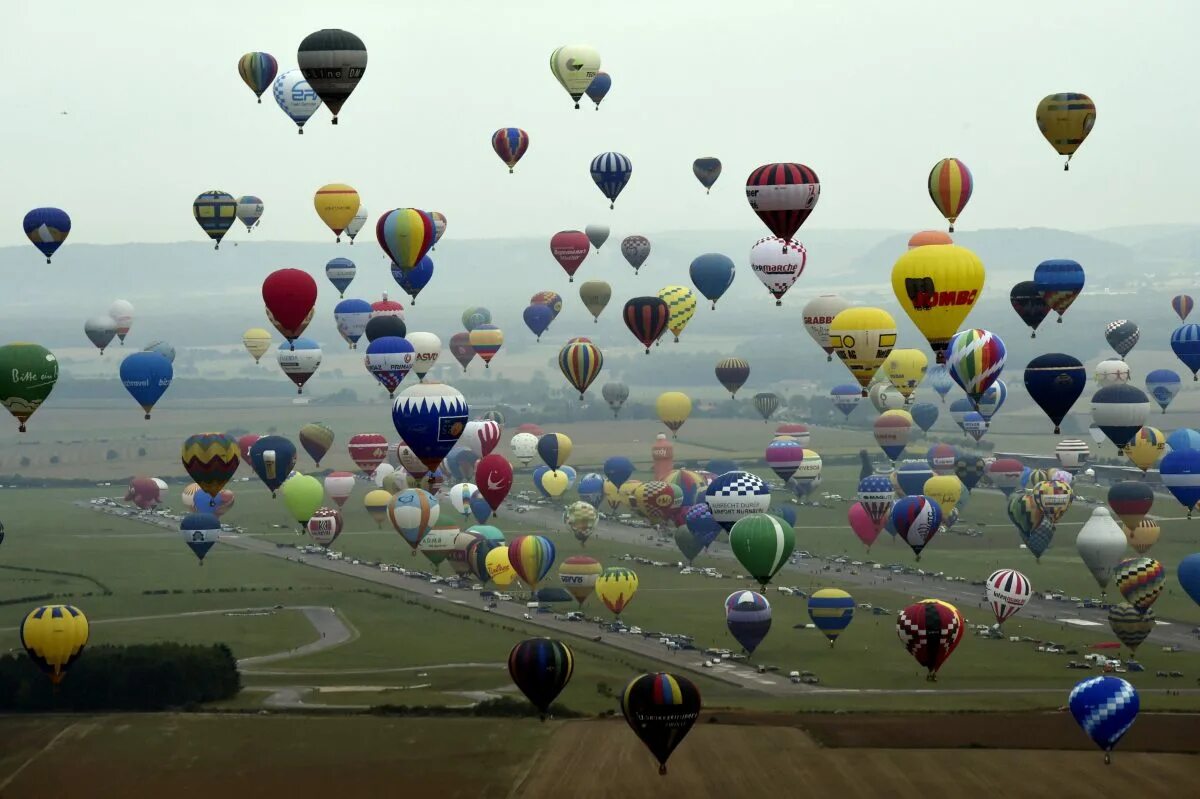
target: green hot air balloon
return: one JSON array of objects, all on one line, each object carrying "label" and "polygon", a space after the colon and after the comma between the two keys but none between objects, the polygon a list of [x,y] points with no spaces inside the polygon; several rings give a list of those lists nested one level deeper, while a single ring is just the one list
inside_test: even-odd
[{"label": "green hot air balloon", "polygon": [[289,512],[298,523],[302,534],[307,531],[306,525],[313,515],[322,505],[324,494],[323,482],[309,475],[297,474],[283,483],[281,490],[285,505]]},{"label": "green hot air balloon", "polygon": [[40,345],[29,343],[14,343],[0,347],[0,402],[18,420],[20,433],[26,432],[25,423],[37,410],[50,394],[58,378],[58,362],[51,352]]},{"label": "green hot air balloon", "polygon": [[757,513],[743,517],[734,524],[730,532],[730,545],[739,562],[763,588],[786,562],[794,549],[795,535],[793,527],[785,521],[771,514]]},{"label": "green hot air balloon", "polygon": [[696,539],[693,533],[685,526],[681,526],[674,531],[674,540],[678,548],[690,566],[694,560],[704,550],[704,544]]}]

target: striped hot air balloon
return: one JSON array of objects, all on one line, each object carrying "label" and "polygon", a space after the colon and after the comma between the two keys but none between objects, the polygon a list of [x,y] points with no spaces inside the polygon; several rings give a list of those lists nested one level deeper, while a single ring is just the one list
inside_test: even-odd
[{"label": "striped hot air balloon", "polygon": [[1152,609],[1140,610],[1126,603],[1112,605],[1108,612],[1108,621],[1115,636],[1135,654],[1137,647],[1141,645],[1153,630],[1156,624],[1155,615]]},{"label": "striped hot air balloon", "polygon": [[821,186],[817,174],[810,168],[800,163],[773,163],[757,167],[747,178],[745,190],[749,205],[772,233],[786,244],[807,219],[815,207],[819,198]]},{"label": "striped hot air balloon", "polygon": [[1032,587],[1027,577],[1020,572],[1012,569],[1001,569],[992,573],[985,582],[987,598],[991,606],[998,624],[1000,624],[1023,608],[1032,594]]},{"label": "striped hot air balloon", "polygon": [[691,681],[681,676],[663,672],[638,676],[626,686],[622,696],[622,710],[626,721],[658,761],[660,776],[667,773],[667,762],[672,753],[684,739],[697,719],[701,708],[700,692]]},{"label": "striped hot air balloon", "polygon": [[498,326],[490,323],[483,323],[471,330],[468,337],[468,341],[473,350],[485,362],[485,368],[490,368],[490,362],[495,356],[503,344],[504,338],[503,333]]},{"label": "striped hot air balloon", "polygon": [[436,241],[434,221],[429,213],[413,208],[398,208],[386,212],[379,217],[376,224],[376,235],[378,244],[384,252],[399,269],[405,272],[414,268],[418,265]]},{"label": "striped hot air balloon", "polygon": [[958,333],[951,339],[946,352],[946,365],[951,377],[977,406],[984,394],[999,377],[1006,360],[1006,349],[1002,340],[991,332],[980,329],[968,329]]},{"label": "striped hot air balloon", "polygon": [[556,550],[552,541],[544,536],[524,535],[515,537],[508,545],[509,561],[516,575],[534,591],[550,570],[556,557]]},{"label": "striped hot air balloon", "polygon": [[529,136],[527,132],[519,128],[512,127],[498,129],[492,136],[492,147],[499,158],[507,164],[511,175],[515,166],[527,151],[529,144]]},{"label": "striped hot air balloon", "polygon": [[594,182],[604,195],[610,202],[610,209],[615,207],[615,201],[629,181],[632,173],[632,164],[629,158],[621,153],[613,152],[607,152],[596,156],[592,161],[590,167],[590,173]]},{"label": "striped hot air balloon", "polygon": [[772,614],[770,603],[763,595],[757,592],[747,590],[734,592],[727,597],[725,607],[727,626],[730,632],[747,653],[751,655],[768,633],[771,626]]},{"label": "striped hot air balloon", "polygon": [[603,366],[603,356],[600,349],[589,341],[580,341],[566,344],[559,352],[558,361],[560,369],[567,381],[579,392],[580,400],[584,399],[586,391],[599,375]]},{"label": "striped hot air balloon", "polygon": [[393,526],[415,553],[424,537],[434,528],[440,515],[440,506],[436,498],[427,491],[417,488],[410,488],[402,491],[390,499],[387,508],[387,515]]},{"label": "striped hot air balloon", "polygon": [[669,322],[670,316],[670,306],[660,297],[646,297],[634,297],[625,303],[623,314],[623,318],[627,327],[644,346],[646,355],[650,353],[650,346],[661,337]]},{"label": "striped hot air balloon", "polygon": [[928,177],[928,190],[931,199],[939,211],[949,223],[949,232],[954,233],[954,225],[958,217],[965,208],[973,191],[973,179],[970,171],[962,161],[956,158],[944,158],[935,164]]},{"label": "striped hot air balloon", "polygon": [[1192,297],[1184,294],[1174,296],[1171,302],[1172,307],[1180,319],[1184,323],[1194,307],[1194,301]]},{"label": "striped hot air balloon", "polygon": [[1153,558],[1142,557],[1125,560],[1118,564],[1114,572],[1114,579],[1118,588],[1129,604],[1140,611],[1148,611],[1165,588],[1166,572],[1161,563]]},{"label": "striped hot air balloon", "polygon": [[261,94],[273,84],[278,72],[278,63],[275,57],[265,52],[249,52],[241,56],[238,63],[238,72],[243,81],[255,95],[261,105]]},{"label": "striped hot air balloon", "polygon": [[570,680],[573,673],[575,659],[570,647],[559,641],[547,638],[535,638],[520,642],[511,650],[508,660],[509,673],[514,683],[538,710],[543,721],[550,706]]},{"label": "striped hot air balloon", "polygon": [[1096,119],[1096,107],[1093,101],[1085,94],[1074,92],[1066,92],[1048,95],[1039,102],[1036,111],[1036,119],[1039,129],[1050,145],[1061,155],[1066,155],[1068,159],[1064,163],[1064,171],[1068,171],[1070,160],[1092,130]]},{"label": "striped hot air balloon", "polygon": [[218,190],[211,190],[198,195],[193,204],[193,214],[198,224],[214,243],[214,249],[219,249],[220,242],[236,220],[237,201],[231,194]]},{"label": "striped hot air balloon", "polygon": [[855,604],[853,597],[842,589],[824,588],[812,593],[807,604],[807,611],[813,623],[828,639],[832,648],[840,634],[847,628],[853,619]]}]

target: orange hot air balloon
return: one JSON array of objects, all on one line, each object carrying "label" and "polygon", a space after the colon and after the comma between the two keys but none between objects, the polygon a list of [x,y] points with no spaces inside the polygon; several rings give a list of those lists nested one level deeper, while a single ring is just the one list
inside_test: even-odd
[{"label": "orange hot air balloon", "polygon": [[674,453],[672,442],[663,434],[658,434],[651,447],[651,452],[653,464],[653,479],[657,481],[665,481],[666,476],[674,469],[673,457]]}]

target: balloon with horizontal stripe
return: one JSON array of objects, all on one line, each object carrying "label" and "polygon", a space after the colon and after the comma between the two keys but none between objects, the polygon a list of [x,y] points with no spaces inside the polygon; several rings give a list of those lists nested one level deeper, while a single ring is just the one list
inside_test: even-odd
[{"label": "balloon with horizontal stripe", "polygon": [[228,193],[218,190],[210,190],[197,196],[193,204],[194,217],[203,230],[214,243],[214,249],[219,249],[220,242],[236,220],[237,201]]},{"label": "balloon with horizontal stripe", "polygon": [[361,39],[351,32],[339,29],[322,29],[306,36],[299,45],[297,55],[299,68],[316,94],[332,113],[331,124],[338,125],[338,116],[343,106],[364,75],[367,64],[367,50]]},{"label": "balloon with horizontal stripe", "polygon": [[855,607],[854,598],[844,590],[831,588],[822,588],[812,593],[807,602],[807,611],[813,623],[828,639],[832,649],[840,635],[849,625],[853,619]]},{"label": "balloon with horizontal stripe", "polygon": [[680,675],[662,672],[638,676],[627,685],[622,695],[622,711],[627,722],[658,762],[660,775],[667,774],[667,763],[671,755],[682,742],[695,723],[701,709],[700,692],[691,681]]},{"label": "balloon with horizontal stripe", "polygon": [[1086,94],[1072,92],[1049,94],[1038,103],[1035,116],[1038,127],[1043,136],[1058,154],[1067,156],[1063,171],[1069,170],[1069,164],[1073,156],[1093,129],[1096,118],[1096,105]]},{"label": "balloon with horizontal stripe", "polygon": [[766,597],[756,591],[736,591],[725,599],[726,623],[730,633],[748,655],[752,654],[769,632],[771,626],[772,614],[771,606]]},{"label": "balloon with horizontal stripe", "polygon": [[818,176],[810,167],[797,163],[773,163],[760,166],[751,172],[746,181],[745,190],[749,205],[775,237],[786,241],[791,239],[813,211],[819,199],[821,186]]}]

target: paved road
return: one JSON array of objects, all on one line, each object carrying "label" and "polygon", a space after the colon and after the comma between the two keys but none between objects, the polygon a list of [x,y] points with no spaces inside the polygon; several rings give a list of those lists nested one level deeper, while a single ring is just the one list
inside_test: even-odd
[{"label": "paved road", "polygon": [[343,621],[334,608],[313,606],[297,606],[288,609],[301,610],[320,636],[316,641],[287,651],[240,659],[238,663],[239,668],[250,673],[259,673],[257,666],[310,654],[340,645],[358,637],[357,631],[353,630]]}]

